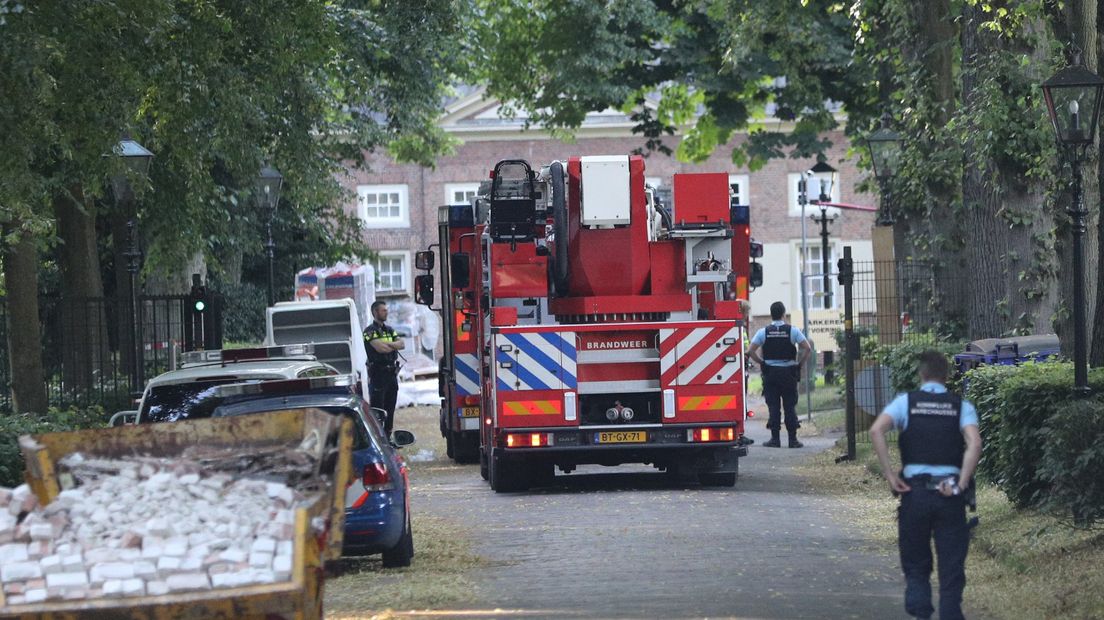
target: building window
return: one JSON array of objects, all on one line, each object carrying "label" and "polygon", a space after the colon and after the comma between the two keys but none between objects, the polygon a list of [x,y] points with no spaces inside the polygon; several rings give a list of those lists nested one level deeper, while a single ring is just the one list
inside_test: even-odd
[{"label": "building window", "polygon": [[406,185],[361,185],[357,187],[358,203],[358,214],[365,228],[408,228],[410,224],[408,196],[408,190]]},{"label": "building window", "polygon": [[449,205],[466,204],[470,204],[472,200],[478,193],[480,183],[451,183],[445,185],[445,204]]},{"label": "building window", "polygon": [[[840,293],[838,289],[836,278],[830,275],[828,290],[831,294],[831,300],[825,295],[822,254],[822,245],[810,243],[806,245],[805,263],[806,289],[808,297],[809,310],[834,309],[841,307]],[[834,273],[834,269],[836,258],[836,251],[831,242],[828,247],[828,265],[830,274]],[[800,256],[801,250],[799,244],[797,251]],[[798,289],[798,298],[800,301],[800,289]],[[796,281],[800,282],[800,273]]]},{"label": "building window", "polygon": [[733,195],[736,200],[736,204],[743,205],[750,205],[749,186],[749,175],[729,175],[729,185]]},{"label": "building window", "polygon": [[[802,173],[791,173],[788,175],[789,199],[788,215],[792,217],[802,217],[802,211],[799,199],[799,183]],[[818,200],[821,192],[821,182],[825,183],[825,189],[830,181],[830,174],[825,173],[821,174],[815,174],[808,178],[807,200],[810,202]],[[837,174],[836,184],[831,188],[831,202],[839,202],[840,190],[840,181]],[[804,215],[812,215],[819,207],[807,204]],[[829,207],[828,213],[834,217],[839,217],[839,209]]]},{"label": "building window", "polygon": [[377,256],[375,264],[377,279],[377,294],[387,295],[409,294],[408,284],[409,280],[408,272],[409,262],[409,253],[400,251],[396,252],[380,251]]}]

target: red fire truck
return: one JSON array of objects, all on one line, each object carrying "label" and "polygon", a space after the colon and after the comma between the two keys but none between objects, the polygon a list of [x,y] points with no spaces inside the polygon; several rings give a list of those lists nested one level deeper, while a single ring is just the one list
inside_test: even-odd
[{"label": "red fire truck", "polygon": [[[635,156],[572,157],[534,170],[525,160],[500,160],[472,203],[439,209],[441,309],[446,327],[441,372],[441,428],[454,460],[480,462],[482,474],[495,491],[520,490],[550,481],[556,468],[569,473],[581,464],[645,463],[682,477],[696,476],[703,485],[732,486],[736,482],[745,417],[743,343],[746,327],[740,304],[753,284],[748,207],[733,204],[727,174],[676,174],[673,181],[674,212],[668,212],[645,183],[643,158]],[[434,300],[434,279],[429,273],[416,277],[416,299],[427,304]],[[418,252],[417,267],[427,270],[434,268],[433,252]]]}]

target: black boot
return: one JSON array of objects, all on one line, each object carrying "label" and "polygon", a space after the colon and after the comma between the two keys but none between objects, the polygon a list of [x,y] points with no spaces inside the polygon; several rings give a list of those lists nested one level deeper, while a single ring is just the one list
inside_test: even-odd
[{"label": "black boot", "polygon": [[788,448],[799,448],[803,447],[803,443],[797,439],[796,433],[789,433]]},{"label": "black boot", "polygon": [[779,432],[772,430],[772,438],[768,441],[763,444],[763,447],[769,447],[776,448],[781,447]]}]

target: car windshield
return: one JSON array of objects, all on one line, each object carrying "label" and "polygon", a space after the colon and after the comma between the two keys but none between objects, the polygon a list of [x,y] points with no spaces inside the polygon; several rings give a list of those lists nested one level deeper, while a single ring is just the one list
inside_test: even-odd
[{"label": "car windshield", "polygon": [[144,399],[138,422],[169,422],[190,419],[208,418],[224,398],[217,396],[217,386],[242,382],[237,378],[225,378],[227,379],[167,385],[152,387]]}]

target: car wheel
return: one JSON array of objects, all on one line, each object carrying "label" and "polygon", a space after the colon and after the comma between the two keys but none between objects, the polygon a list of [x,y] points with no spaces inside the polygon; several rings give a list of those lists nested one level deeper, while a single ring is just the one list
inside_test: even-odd
[{"label": "car wheel", "polygon": [[410,566],[414,551],[411,523],[409,515],[407,515],[403,533],[399,540],[394,547],[383,552],[382,557],[382,564],[384,568],[392,568],[405,567]]}]

